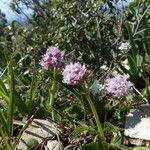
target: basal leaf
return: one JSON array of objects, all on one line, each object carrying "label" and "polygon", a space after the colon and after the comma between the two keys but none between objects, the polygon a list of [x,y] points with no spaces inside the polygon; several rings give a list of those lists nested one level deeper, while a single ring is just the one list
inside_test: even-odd
[{"label": "basal leaf", "polygon": [[15,103],[17,107],[17,108],[23,117],[27,112],[27,110],[26,103],[25,103],[17,92],[16,90],[15,92]]},{"label": "basal leaf", "polygon": [[136,147],[132,150],[149,150],[150,148],[146,147]]},{"label": "basal leaf", "polygon": [[8,121],[7,119],[8,123],[7,121],[8,124],[9,136],[12,136],[13,130],[13,116],[15,108],[15,81],[13,68],[11,62],[9,68],[10,83],[9,85],[10,89],[10,100],[8,106],[8,115],[7,113]]},{"label": "basal leaf", "polygon": [[128,58],[128,60],[130,68],[130,75],[135,76],[133,77],[137,77],[139,72],[138,65],[137,67],[136,61],[133,57],[129,55]]},{"label": "basal leaf", "polygon": [[94,128],[90,127],[85,124],[82,124],[82,125],[74,130],[71,134],[71,138],[73,138],[79,134],[80,134],[85,131],[91,131],[95,132]]},{"label": "basal leaf", "polygon": [[102,148],[98,142],[93,142],[88,144],[87,144],[84,146],[83,146],[81,150],[103,150],[103,146]]},{"label": "basal leaf", "polygon": [[4,98],[4,99],[8,104],[9,100],[9,95],[5,86],[5,85],[1,79],[0,80],[0,96]]}]

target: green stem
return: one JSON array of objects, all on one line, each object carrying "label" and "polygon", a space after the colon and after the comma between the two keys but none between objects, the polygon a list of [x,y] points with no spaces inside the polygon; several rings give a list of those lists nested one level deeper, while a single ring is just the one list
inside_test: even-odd
[{"label": "green stem", "polygon": [[92,101],[89,93],[84,95],[86,96],[86,97],[88,101],[90,107],[94,116],[94,118],[96,122],[97,128],[98,128],[99,138],[103,141],[101,142],[106,144],[106,142],[104,134],[100,121],[96,110],[94,105]]},{"label": "green stem", "polygon": [[1,128],[0,129],[0,133],[6,146],[7,150],[11,150],[8,140],[7,140],[6,136]]},{"label": "green stem", "polygon": [[32,120],[28,121],[25,125],[20,131],[16,139],[14,144],[12,145],[11,150],[14,150],[16,147],[24,131],[27,129],[31,122],[31,121]]},{"label": "green stem", "polygon": [[56,71],[54,68],[53,81],[50,91],[50,96],[49,105],[51,108],[52,119],[54,120],[54,109],[53,111],[52,107],[54,104],[54,100],[57,90],[56,76]]}]

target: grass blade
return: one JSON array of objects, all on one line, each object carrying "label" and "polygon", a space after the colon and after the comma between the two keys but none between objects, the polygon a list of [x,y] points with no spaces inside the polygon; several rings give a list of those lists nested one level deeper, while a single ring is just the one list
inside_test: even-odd
[{"label": "grass blade", "polygon": [[6,137],[6,136],[1,128],[0,129],[0,133],[6,146],[7,150],[11,150],[10,147],[9,143]]},{"label": "grass blade", "polygon": [[13,132],[12,133],[13,129],[13,116],[15,108],[15,82],[13,70],[12,65],[10,62],[9,70],[10,80],[10,84],[9,82],[10,86],[9,85],[10,89],[10,100],[8,106],[8,121],[7,119],[8,123],[7,121],[8,125],[9,134],[10,138],[11,136]]},{"label": "grass blade", "polygon": [[0,96],[2,96],[6,102],[7,104],[9,101],[9,95],[5,86],[2,80],[0,78]]},{"label": "grass blade", "polygon": [[0,108],[0,121],[2,126],[1,129],[3,127],[6,133],[8,134],[8,127],[6,119],[2,110]]},{"label": "grass blade", "polygon": [[136,60],[136,56],[138,53],[138,51],[136,47],[136,43],[135,42],[133,33],[129,24],[127,24],[128,35],[129,37],[130,43],[132,47],[132,55],[134,59],[135,60]]}]

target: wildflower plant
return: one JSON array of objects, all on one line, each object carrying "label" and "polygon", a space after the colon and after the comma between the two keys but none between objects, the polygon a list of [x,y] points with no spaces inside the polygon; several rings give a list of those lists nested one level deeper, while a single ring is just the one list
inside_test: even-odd
[{"label": "wildflower plant", "polygon": [[127,96],[131,93],[133,85],[129,80],[128,76],[126,75],[121,75],[119,74],[115,76],[115,77],[107,79],[106,88],[108,93],[110,94],[115,98],[120,98],[126,96]]},{"label": "wildflower plant", "polygon": [[121,53],[128,53],[131,48],[131,46],[129,42],[122,42],[118,48],[119,49]]},{"label": "wildflower plant", "polygon": [[[52,108],[52,107],[54,103],[54,99],[57,91],[56,76],[57,71],[61,69],[64,65],[64,52],[59,50],[57,47],[49,47],[46,52],[41,61],[40,60],[40,64],[42,67],[43,68],[47,70],[52,70],[53,72],[53,81],[50,91],[49,102],[49,106]],[[52,114],[52,118],[54,119],[54,113],[52,109],[51,109]]]},{"label": "wildflower plant", "polygon": [[74,63],[72,63],[66,66],[62,74],[63,74],[63,83],[65,83],[71,85],[77,85],[81,83],[81,82],[85,80],[85,78],[86,78],[90,75],[91,71],[86,68],[85,65],[81,65],[78,61],[77,63],[72,64]]},{"label": "wildflower plant", "polygon": [[[92,112],[97,125],[99,138],[101,139],[102,143],[105,143],[106,144],[104,133],[98,116],[96,109],[90,95],[90,89],[86,82],[85,81],[87,77],[91,74],[91,71],[87,69],[85,65],[80,64],[79,62],[76,63],[72,63],[68,65],[67,65],[62,74],[63,74],[63,83],[65,83],[69,85],[77,85],[81,84],[83,88],[83,89],[82,93],[83,92],[85,97],[88,102]],[[102,147],[104,148],[103,145]]]},{"label": "wildflower plant", "polygon": [[48,70],[53,68],[58,69],[62,68],[64,64],[64,52],[57,49],[59,48],[55,47],[49,47],[46,52],[46,54],[45,54],[40,62],[40,64],[44,69]]},{"label": "wildflower plant", "polygon": [[[7,26],[2,16],[2,25],[0,39],[1,45],[0,60],[1,71],[0,86],[0,100],[5,101],[4,106],[0,102],[0,120],[1,126],[0,130],[1,138],[0,149],[5,149],[12,150],[16,149],[22,134],[30,124],[39,108],[38,117],[47,118],[47,111],[51,112],[52,119],[59,123],[57,127],[62,130],[61,138],[66,149],[71,145],[71,149],[93,149],[95,150],[128,149],[123,145],[121,136],[123,132],[122,128],[124,124],[126,114],[130,108],[143,104],[147,104],[150,97],[150,83],[149,79],[150,71],[150,59],[149,24],[149,2],[145,0],[141,2],[135,1],[128,7],[123,10],[116,5],[118,1],[102,1],[81,1],[73,3],[73,1],[59,2],[54,1],[49,3],[43,1],[42,3],[34,2],[30,5],[37,6],[34,10],[29,22],[31,22],[30,27],[26,31],[21,27],[12,22],[11,26]],[[91,72],[85,65],[78,62],[65,65],[64,61],[65,53],[54,46],[48,47],[45,53],[39,63],[40,51],[50,43],[57,44],[69,53],[70,58],[79,60],[89,65]],[[50,88],[42,81],[46,74],[41,74],[37,65],[38,62],[45,72],[50,78]],[[117,75],[106,80],[106,86],[103,84],[106,76],[115,71],[130,75],[131,82],[127,75]],[[31,116],[25,125],[20,129],[19,125],[14,125],[14,120],[21,121],[28,117]],[[113,101],[115,105],[105,97],[105,91],[115,99],[120,99],[120,101]],[[58,100],[55,104],[55,114],[53,108],[58,88],[58,84],[61,84],[61,90],[58,94]],[[126,97],[131,93],[133,89],[136,93],[130,97],[131,101],[126,101]],[[78,135],[76,139],[72,141],[72,135],[68,136],[74,127],[74,136]],[[47,109],[42,109],[45,97],[48,101]],[[38,106],[37,110],[32,116],[30,111],[34,106]],[[68,116],[65,110],[69,108],[73,108]],[[90,106],[91,114],[84,112],[89,109],[85,108]],[[46,149],[45,139],[43,139],[42,144]],[[114,54],[115,51],[119,52],[118,58]],[[46,95],[47,87],[50,92]],[[76,98],[81,101],[76,103]],[[75,117],[77,113],[81,117]],[[79,109],[73,106],[80,106]],[[39,143],[38,148],[42,145]],[[144,103],[145,96],[147,98]],[[23,0],[18,1],[23,3]],[[123,41],[118,44],[122,39]],[[83,131],[83,134],[79,135]]]}]

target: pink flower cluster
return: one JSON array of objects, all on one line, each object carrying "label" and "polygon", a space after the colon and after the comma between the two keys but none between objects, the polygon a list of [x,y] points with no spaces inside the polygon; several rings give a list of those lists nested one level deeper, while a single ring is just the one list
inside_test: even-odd
[{"label": "pink flower cluster", "polygon": [[63,67],[64,63],[64,52],[57,49],[59,48],[55,47],[49,47],[46,52],[46,54],[45,54],[40,62],[40,64],[43,68],[47,70],[51,68],[61,69],[59,68]]},{"label": "pink flower cluster", "polygon": [[115,77],[107,79],[107,81],[106,88],[108,93],[111,94],[113,94],[111,95],[115,98],[121,98],[121,97],[129,95],[129,94],[132,90],[133,84],[128,80],[128,76],[124,75],[116,75]]},{"label": "pink flower cluster", "polygon": [[70,85],[77,85],[81,83],[84,79],[90,75],[91,71],[86,68],[85,65],[81,65],[78,61],[77,63],[72,64],[74,63],[72,63],[66,66],[66,67],[63,72],[63,82]]}]

